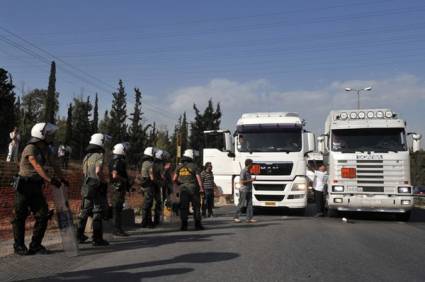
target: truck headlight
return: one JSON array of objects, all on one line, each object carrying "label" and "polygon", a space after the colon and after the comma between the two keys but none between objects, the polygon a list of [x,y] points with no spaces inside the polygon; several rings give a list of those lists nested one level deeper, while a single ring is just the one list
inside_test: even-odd
[{"label": "truck headlight", "polygon": [[398,187],[398,193],[411,193],[411,187]]},{"label": "truck headlight", "polygon": [[332,192],[344,192],[344,186],[338,185],[336,186],[332,186]]},{"label": "truck headlight", "polygon": [[303,191],[303,192],[307,191],[307,184],[305,183],[294,183],[292,186],[291,192],[292,191]]}]

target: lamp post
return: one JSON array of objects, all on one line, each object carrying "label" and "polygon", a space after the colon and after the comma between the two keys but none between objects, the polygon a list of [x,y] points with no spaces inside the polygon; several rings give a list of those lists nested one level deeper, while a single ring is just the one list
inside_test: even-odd
[{"label": "lamp post", "polygon": [[363,91],[371,91],[372,89],[372,87],[367,87],[365,88],[357,89],[349,88],[345,88],[345,91],[350,92],[352,91],[357,93],[357,109],[360,109],[360,92]]}]

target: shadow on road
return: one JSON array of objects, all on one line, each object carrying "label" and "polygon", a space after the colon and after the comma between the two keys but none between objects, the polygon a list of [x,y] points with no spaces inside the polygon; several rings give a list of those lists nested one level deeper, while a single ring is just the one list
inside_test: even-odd
[{"label": "shadow on road", "polygon": [[[194,234],[169,235],[155,236],[147,236],[134,238],[130,237],[125,238],[125,241],[115,242],[109,246],[102,248],[96,247],[80,248],[80,255],[84,256],[103,253],[107,253],[126,250],[132,250],[145,248],[156,247],[169,244],[184,243],[191,243],[212,241],[210,237],[222,236],[226,236],[233,235],[233,233],[223,233],[205,234],[198,233]],[[137,233],[132,233],[135,235]],[[144,233],[138,234],[140,235]]]},{"label": "shadow on road", "polygon": [[[396,214],[390,213],[365,212],[343,212],[339,211],[335,217],[337,218],[341,218],[343,217],[348,218],[354,220],[377,221],[384,221],[393,222],[397,221]],[[410,219],[408,222],[425,222],[425,210],[423,209],[416,208],[412,211]]]},{"label": "shadow on road", "polygon": [[168,268],[152,271],[140,271],[141,268],[162,266],[166,266],[177,263],[199,264],[231,260],[239,257],[239,254],[228,252],[207,252],[203,253],[194,253],[182,255],[169,259],[138,263],[100,268],[80,271],[57,274],[55,276],[32,280],[30,281],[56,281],[60,280],[75,281],[124,281],[126,282],[141,281],[145,278],[149,278],[183,274],[193,271],[194,268],[185,267],[179,268]]}]

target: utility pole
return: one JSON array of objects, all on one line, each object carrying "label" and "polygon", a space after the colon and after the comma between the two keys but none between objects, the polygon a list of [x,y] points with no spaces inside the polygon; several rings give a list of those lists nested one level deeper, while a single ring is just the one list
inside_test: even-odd
[{"label": "utility pole", "polygon": [[357,109],[360,109],[360,92],[363,91],[371,91],[372,89],[372,87],[368,87],[359,89],[347,88],[349,87],[345,88],[345,91],[350,92],[356,92],[357,96]]}]

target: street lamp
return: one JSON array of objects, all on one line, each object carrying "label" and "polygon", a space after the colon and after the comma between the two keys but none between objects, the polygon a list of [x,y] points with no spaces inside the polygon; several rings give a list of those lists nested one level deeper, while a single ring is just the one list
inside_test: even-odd
[{"label": "street lamp", "polygon": [[349,87],[345,88],[345,91],[349,92],[353,91],[357,93],[357,109],[360,109],[360,92],[363,91],[371,91],[372,89],[372,87],[368,87],[359,89],[347,88]]}]

